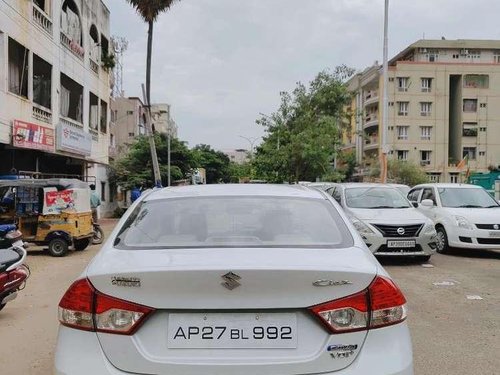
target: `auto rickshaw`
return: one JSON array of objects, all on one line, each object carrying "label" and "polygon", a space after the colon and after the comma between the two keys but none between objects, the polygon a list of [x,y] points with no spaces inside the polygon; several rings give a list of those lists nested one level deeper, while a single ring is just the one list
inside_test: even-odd
[{"label": "auto rickshaw", "polygon": [[41,179],[22,178],[15,180],[0,180],[0,224],[6,224],[15,223],[23,234],[24,240],[39,246],[48,246],[48,251],[52,256],[59,257],[65,256],[71,246],[80,251],[86,249],[92,241],[93,234],[92,217],[90,202],[90,189],[88,184],[76,179],[65,179],[61,178]]}]

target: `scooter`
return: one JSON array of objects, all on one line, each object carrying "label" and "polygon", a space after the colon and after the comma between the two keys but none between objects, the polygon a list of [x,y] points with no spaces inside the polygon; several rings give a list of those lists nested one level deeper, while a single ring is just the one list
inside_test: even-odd
[{"label": "scooter", "polygon": [[27,252],[22,239],[22,233],[16,229],[16,225],[0,225],[0,311],[4,308],[7,303],[12,301],[17,297],[18,291],[24,289],[27,280],[30,275],[30,271],[28,266],[24,264],[27,256]]},{"label": "scooter", "polygon": [[93,232],[92,243],[93,245],[102,244],[102,243],[104,240],[104,232],[101,227],[97,222],[93,221],[92,226],[93,224]]}]

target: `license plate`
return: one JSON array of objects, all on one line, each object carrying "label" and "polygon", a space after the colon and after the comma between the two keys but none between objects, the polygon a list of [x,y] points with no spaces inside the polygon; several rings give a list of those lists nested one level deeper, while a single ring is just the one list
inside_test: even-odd
[{"label": "license plate", "polygon": [[500,231],[490,231],[489,233],[489,237],[500,238]]},{"label": "license plate", "polygon": [[410,248],[415,247],[415,240],[390,240],[388,241],[387,242],[387,247],[390,248]]},{"label": "license plate", "polygon": [[171,313],[168,319],[168,338],[167,347],[172,348],[182,348],[186,349],[205,348],[223,349],[228,348],[297,348],[297,318],[295,313],[205,313]]}]

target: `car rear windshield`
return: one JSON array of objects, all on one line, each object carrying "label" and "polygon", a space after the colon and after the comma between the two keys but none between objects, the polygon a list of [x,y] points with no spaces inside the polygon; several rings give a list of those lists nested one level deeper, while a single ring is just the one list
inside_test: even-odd
[{"label": "car rear windshield", "polygon": [[275,197],[208,197],[174,198],[159,200],[144,201],[137,207],[122,227],[115,241],[116,248],[144,249],[151,248],[202,248],[225,247],[298,247],[331,248],[352,246],[353,242],[352,236],[342,219],[330,201],[322,199],[285,198]]},{"label": "car rear windshield", "polygon": [[499,207],[498,203],[483,189],[479,188],[439,188],[438,190],[441,201],[443,207],[458,208],[494,208]]},{"label": "car rear windshield", "polygon": [[381,209],[386,208],[388,209],[407,208],[411,207],[409,202],[398,189],[388,187],[361,187],[357,188],[348,188],[345,192],[346,205],[351,208],[368,209]]}]

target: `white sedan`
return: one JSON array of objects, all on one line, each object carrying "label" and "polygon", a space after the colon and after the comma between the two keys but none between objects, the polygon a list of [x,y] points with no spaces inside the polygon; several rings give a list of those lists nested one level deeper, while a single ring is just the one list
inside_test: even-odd
[{"label": "white sedan", "polygon": [[437,233],[437,252],[444,253],[449,251],[450,247],[478,249],[500,249],[500,205],[480,186],[465,184],[454,184],[436,183],[415,186],[408,194],[409,200],[419,207],[420,211],[434,221]]},{"label": "white sedan", "polygon": [[325,193],[300,186],[246,185],[191,186],[156,190],[143,196],[127,211],[106,243],[81,276],[68,289],[59,303],[60,326],[55,358],[56,374],[75,375],[177,374],[238,375],[270,374],[413,375],[411,339],[406,321],[407,313],[405,297],[367,248],[339,206]]}]

